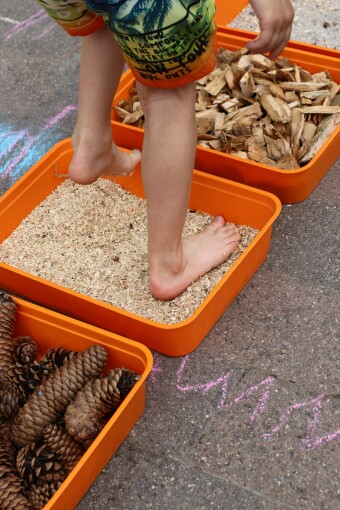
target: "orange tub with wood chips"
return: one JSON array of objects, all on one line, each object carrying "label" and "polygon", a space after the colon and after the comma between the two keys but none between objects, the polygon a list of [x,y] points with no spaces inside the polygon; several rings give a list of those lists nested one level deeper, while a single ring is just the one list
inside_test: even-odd
[{"label": "orange tub with wood chips", "polygon": [[[273,193],[279,198],[282,203],[295,203],[305,200],[312,192],[340,154],[340,123],[310,161],[302,167],[295,169],[282,169],[208,148],[197,146],[195,168],[201,171],[238,182]],[[290,41],[282,55],[288,58],[295,64],[313,73],[329,70],[335,83],[340,83],[340,52],[294,41]],[[130,149],[142,147],[144,129],[121,123],[118,118],[114,107],[122,100],[127,99],[134,82],[133,74],[128,70],[123,74],[113,103],[112,116],[113,132],[114,138],[118,145],[123,145]],[[258,34],[237,29],[225,28],[219,25],[217,33],[217,39],[218,47],[234,51],[244,48],[247,42],[255,38]]]}]

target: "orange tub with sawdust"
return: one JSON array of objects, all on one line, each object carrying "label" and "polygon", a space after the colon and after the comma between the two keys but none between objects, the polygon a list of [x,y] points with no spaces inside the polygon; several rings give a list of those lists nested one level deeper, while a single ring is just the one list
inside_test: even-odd
[{"label": "orange tub with sawdust", "polygon": [[[276,195],[282,203],[295,203],[305,200],[312,192],[340,154],[340,124],[310,162],[301,168],[292,170],[284,170],[203,147],[197,146],[195,168],[204,172],[235,181],[260,189],[268,191]],[[335,82],[340,83],[340,52],[293,41],[290,42],[282,54],[298,65],[313,73],[329,70]],[[113,135],[118,145],[123,145],[130,149],[141,148],[143,140],[143,129],[123,124],[117,120],[116,112],[113,107],[112,113]],[[236,29],[218,27],[217,37],[218,47],[235,51],[244,47],[248,41],[255,38],[257,34]],[[128,69],[122,76],[113,104],[114,106],[128,97],[134,81],[132,74]]]},{"label": "orange tub with sawdust", "polygon": [[[219,214],[231,222],[250,226],[259,230],[258,234],[192,315],[187,319],[179,323],[168,325],[152,321],[30,274],[0,262],[0,287],[49,308],[140,342],[152,349],[171,356],[179,356],[187,354],[197,347],[266,258],[269,248],[273,223],[281,211],[280,201],[274,195],[198,171],[194,171],[189,207],[215,216]],[[71,140],[63,140],[52,149],[10,189],[0,199],[1,242],[11,234],[25,217],[61,183],[60,175],[67,172],[72,153]],[[111,177],[124,188],[135,195],[144,198],[140,167],[131,176],[122,178]],[[55,175],[56,168],[59,176]]]},{"label": "orange tub with sawdust", "polygon": [[150,351],[144,346],[120,336],[89,325],[46,309],[13,296],[17,304],[17,309],[14,336],[31,336],[38,345],[40,355],[44,354],[48,348],[55,348],[60,346],[73,350],[81,351],[95,344],[101,344],[108,352],[108,361],[104,371],[118,367],[125,367],[138,373],[141,377],[112,416],[108,422],[54,495],[44,507],[44,510],[62,510],[75,508],[78,503],[128,434],[145,410],[145,389],[146,379],[152,369],[152,356]]}]

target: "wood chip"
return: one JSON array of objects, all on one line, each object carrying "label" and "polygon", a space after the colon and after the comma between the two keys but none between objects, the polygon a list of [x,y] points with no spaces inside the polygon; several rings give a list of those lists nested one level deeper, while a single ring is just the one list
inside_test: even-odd
[{"label": "wood chip", "polygon": [[281,169],[296,169],[300,167],[296,160],[292,155],[289,154],[282,157],[278,160],[277,161],[277,167]]},{"label": "wood chip", "polygon": [[255,104],[248,106],[242,108],[238,110],[227,115],[227,118],[237,120],[243,117],[248,116],[252,116],[256,118],[258,118],[262,116],[263,115],[260,104],[256,103]]},{"label": "wood chip", "polygon": [[269,88],[271,94],[279,98],[284,101],[286,100],[285,95],[283,89],[276,83],[272,83]]},{"label": "wood chip", "polygon": [[265,148],[260,146],[255,143],[251,143],[250,145],[249,143],[247,154],[248,154],[248,158],[257,162],[258,162],[262,160],[267,157],[267,152]]},{"label": "wood chip", "polygon": [[301,109],[296,108],[292,111],[291,134],[291,141],[292,153],[294,157],[297,157],[300,147],[301,138],[304,127],[305,122],[303,112],[302,114]]},{"label": "wood chip", "polygon": [[255,144],[261,147],[265,146],[265,142],[263,128],[259,125],[255,125],[252,130],[252,134],[254,138]]},{"label": "wood chip", "polygon": [[260,100],[263,107],[267,112],[273,121],[285,123],[289,122],[291,118],[291,110],[285,101],[277,97],[274,97],[272,94],[264,92],[265,93],[260,94]]},{"label": "wood chip", "polygon": [[221,92],[226,85],[227,81],[225,75],[225,74],[221,69],[219,73],[212,81],[211,81],[206,85],[205,90],[208,94],[216,96],[217,95]]},{"label": "wood chip", "polygon": [[319,124],[317,131],[308,148],[308,150],[301,160],[301,164],[306,164],[313,159],[313,158],[321,148],[325,142],[331,135],[334,131],[336,127],[340,124],[340,114],[336,114],[326,118]]},{"label": "wood chip", "polygon": [[273,161],[277,161],[284,156],[291,154],[291,151],[288,142],[283,138],[279,138],[275,140],[268,138],[266,144],[267,154],[269,158],[275,160]]},{"label": "wood chip", "polygon": [[273,70],[275,67],[275,62],[271,60],[265,56],[261,54],[255,54],[251,56],[251,61],[254,66],[264,70],[267,71]]},{"label": "wood chip", "polygon": [[298,158],[296,159],[300,161],[306,153],[310,144],[312,141],[316,132],[317,128],[317,126],[312,122],[309,121],[304,123],[303,129],[300,140],[300,146],[297,151],[297,152],[292,153]]},{"label": "wood chip", "polygon": [[235,98],[232,98],[220,104],[220,106],[225,112],[229,113],[233,111],[236,111],[237,107],[241,106],[242,104],[239,99]]},{"label": "wood chip", "polygon": [[315,90],[311,91],[301,92],[300,95],[301,98],[315,99],[321,97],[326,97],[330,95],[330,92],[327,90]]},{"label": "wood chip", "polygon": [[338,106],[324,106],[320,105],[322,106],[313,106],[300,108],[301,112],[307,114],[339,114],[340,112],[340,107]]},{"label": "wood chip", "polygon": [[245,98],[251,98],[255,84],[255,83],[250,72],[247,71],[241,78],[239,82],[239,85],[242,93]]},{"label": "wood chip", "polygon": [[252,133],[252,128],[254,120],[251,116],[248,116],[240,118],[233,123],[233,131],[236,136],[250,136]]},{"label": "wood chip", "polygon": [[264,165],[272,166],[273,167],[277,167],[277,165],[275,161],[267,157],[264,157],[259,163],[263,164]]},{"label": "wood chip", "polygon": [[[288,91],[284,92],[284,100],[288,103],[296,102],[300,102],[299,95],[295,94],[297,93],[293,91]],[[282,91],[282,87],[280,87],[281,89]]]},{"label": "wood chip", "polygon": [[304,82],[291,82],[285,81],[287,82],[281,82],[279,83],[280,87],[284,90],[299,91],[309,91],[318,90],[326,87],[327,85],[326,83]]},{"label": "wood chip", "polygon": [[217,151],[224,151],[224,145],[221,140],[217,139],[213,140],[209,140],[208,143],[209,148],[211,148]]},{"label": "wood chip", "polygon": [[139,120],[143,115],[143,112],[141,108],[140,107],[136,109],[136,110],[129,114],[125,116],[125,117],[122,122],[124,123],[122,124],[133,124]]},{"label": "wood chip", "polygon": [[214,132],[217,137],[220,136],[221,133],[223,129],[225,116],[225,113],[221,112],[217,112],[215,119],[214,130]]}]

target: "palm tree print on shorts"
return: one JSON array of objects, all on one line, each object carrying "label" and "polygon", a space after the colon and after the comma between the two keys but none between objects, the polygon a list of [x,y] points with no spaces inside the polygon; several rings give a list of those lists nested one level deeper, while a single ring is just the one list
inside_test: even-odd
[{"label": "palm tree print on shorts", "polygon": [[160,87],[176,87],[198,79],[213,70],[216,50],[215,37],[215,26],[213,22],[215,7],[213,0],[111,0],[107,1],[97,0],[88,0],[87,4],[92,11],[102,14],[106,22],[112,31],[125,56],[127,63],[132,70],[137,80],[148,85]]}]

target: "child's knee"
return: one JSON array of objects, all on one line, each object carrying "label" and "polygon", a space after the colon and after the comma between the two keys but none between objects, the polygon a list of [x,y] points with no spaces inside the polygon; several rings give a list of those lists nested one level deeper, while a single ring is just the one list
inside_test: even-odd
[{"label": "child's knee", "polygon": [[[142,108],[146,115],[152,110],[161,108],[163,109],[169,107],[172,109],[185,107],[187,105],[194,105],[196,92],[195,83],[190,83],[182,87],[172,88],[167,89],[150,87],[141,84],[137,82],[137,89]],[[173,113],[177,111],[174,109]]]}]

